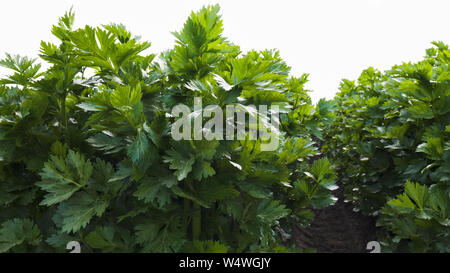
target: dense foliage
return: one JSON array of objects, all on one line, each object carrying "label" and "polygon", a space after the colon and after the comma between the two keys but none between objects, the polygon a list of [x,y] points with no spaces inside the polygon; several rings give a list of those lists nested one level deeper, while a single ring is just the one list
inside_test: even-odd
[{"label": "dense foliage", "polygon": [[[79,241],[83,252],[275,252],[299,251],[289,241],[292,222],[308,225],[314,217],[313,210],[332,206],[336,200],[332,193],[339,179],[347,201],[363,213],[377,218],[378,236],[384,252],[450,252],[450,51],[444,43],[435,41],[422,61],[395,66],[383,73],[372,68],[364,70],[357,81],[342,80],[339,92],[332,101],[321,100],[313,106],[304,86],[307,81],[306,73],[298,78],[289,75],[290,69],[276,50],[243,52],[221,35],[223,28],[218,6],[208,6],[189,16],[181,31],[174,33],[176,46],[158,55],[145,53],[151,43],[141,41],[119,24],[74,29],[74,13],[67,12],[51,30],[60,44],[41,42],[40,58],[50,65],[45,71],[32,59],[7,54],[0,64],[12,72],[0,80],[0,252],[65,252],[68,241]],[[250,118],[244,123],[249,132],[243,140],[205,140],[211,132],[206,128],[189,132],[195,140],[175,140],[170,131],[177,119],[171,109],[182,103],[191,110],[190,121],[208,121],[195,106],[199,97],[204,107],[218,105],[225,113],[230,105],[247,112],[278,139],[279,145],[275,151],[263,150],[266,140],[253,138]],[[270,117],[253,110],[262,105],[277,106],[269,111],[279,115],[280,127],[272,126]],[[222,117],[225,124],[240,125],[237,121]]]},{"label": "dense foliage", "polygon": [[[380,229],[380,239],[384,244],[384,251],[441,252],[450,252],[450,220],[449,215],[450,201],[450,51],[447,45],[436,41],[433,48],[428,49],[424,60],[416,63],[404,63],[382,73],[372,68],[363,71],[357,82],[345,80],[341,83],[340,91],[333,101],[335,109],[332,123],[327,127],[323,150],[335,160],[340,180],[344,186],[347,199],[364,213],[378,216]],[[405,193],[399,195],[404,189]]]},{"label": "dense foliage", "polygon": [[[171,252],[188,251],[203,252],[288,251],[294,249],[282,242],[288,238],[291,219],[307,224],[313,217],[312,208],[324,208],[336,201],[330,192],[336,188],[333,167],[326,158],[314,160],[319,153],[311,138],[321,139],[331,105],[322,100],[317,107],[313,106],[304,87],[308,75],[297,78],[289,76],[289,68],[275,50],[242,52],[222,36],[222,25],[217,6],[210,6],[190,15],[181,31],[174,33],[177,45],[159,56],[143,54],[151,43],[140,41],[119,24],[73,29],[74,13],[67,12],[52,29],[60,44],[42,42],[40,57],[51,65],[45,72],[34,60],[24,57],[7,55],[0,64],[13,72],[0,81],[0,252],[64,252],[68,241],[80,241],[83,252]],[[279,146],[276,151],[261,151],[262,140],[173,140],[169,130],[175,119],[170,110],[179,103],[187,104],[193,111],[194,97],[201,97],[203,105],[235,105],[247,110],[252,105],[278,105],[280,117]],[[268,123],[267,116],[257,115],[257,119]]]}]

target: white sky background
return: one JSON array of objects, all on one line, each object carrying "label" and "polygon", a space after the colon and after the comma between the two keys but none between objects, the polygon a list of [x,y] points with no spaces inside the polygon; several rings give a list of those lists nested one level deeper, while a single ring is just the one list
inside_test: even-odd
[{"label": "white sky background", "polygon": [[[288,65],[292,67],[291,74],[297,77],[303,73],[310,73],[309,82],[307,88],[312,90],[310,95],[315,103],[321,97],[332,98],[336,92],[341,78],[356,79],[362,70],[370,66],[383,70],[388,69],[393,65],[403,62],[420,60],[433,40],[440,40],[450,44],[450,0],[320,0],[300,1],[275,0],[269,1],[257,0],[218,0],[214,1],[200,0],[161,0],[155,1],[117,0],[49,0],[29,1],[17,0],[7,1],[1,0],[0,5],[0,57],[3,58],[5,52],[37,57],[41,40],[57,42],[50,32],[51,27],[72,5],[76,15],[75,28],[82,27],[87,24],[94,26],[111,23],[122,23],[133,33],[152,43],[149,53],[157,53],[174,46],[174,38],[170,32],[180,30],[191,11],[200,9],[203,5],[219,3],[225,28],[224,35],[232,42],[240,46],[244,52],[251,49],[259,50],[277,48]],[[0,74],[4,74],[6,70],[0,68]]]}]

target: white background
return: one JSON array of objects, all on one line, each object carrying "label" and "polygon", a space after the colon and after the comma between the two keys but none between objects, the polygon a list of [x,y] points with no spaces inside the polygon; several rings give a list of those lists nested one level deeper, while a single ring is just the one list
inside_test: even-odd
[{"label": "white background", "polygon": [[[60,16],[72,6],[76,14],[76,27],[82,27],[87,24],[96,26],[109,23],[123,23],[133,33],[152,43],[149,53],[158,53],[174,45],[174,38],[170,32],[180,30],[184,22],[192,10],[196,10],[209,3],[220,3],[225,29],[224,35],[232,42],[241,46],[242,50],[276,48],[280,50],[281,55],[292,68],[291,73],[298,76],[303,73],[310,73],[310,81],[306,87],[312,90],[310,94],[315,102],[321,97],[332,98],[336,92],[341,78],[356,79],[361,71],[370,66],[383,70],[405,61],[419,61],[433,40],[441,40],[448,44],[450,40],[450,0],[328,0],[292,1],[276,0],[269,1],[231,0],[215,1],[189,0],[168,0],[148,1],[126,0],[52,0],[27,1],[19,0],[1,0],[0,5],[0,56],[3,58],[5,52],[37,57],[40,41],[57,41],[51,36],[50,29]],[[1,69],[0,73],[4,74],[5,70]]]}]

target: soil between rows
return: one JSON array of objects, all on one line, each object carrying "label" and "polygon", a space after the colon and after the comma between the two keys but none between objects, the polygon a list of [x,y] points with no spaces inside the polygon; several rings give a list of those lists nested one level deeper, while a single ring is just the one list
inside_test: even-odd
[{"label": "soil between rows", "polygon": [[300,249],[313,248],[319,253],[367,253],[371,251],[366,249],[368,242],[376,240],[376,233],[375,220],[373,217],[365,216],[358,212],[353,211],[353,207],[351,203],[345,203],[342,186],[333,193],[338,199],[335,205],[329,207],[324,209],[314,210],[315,217],[310,225],[306,227],[296,224],[293,227],[293,240]]}]

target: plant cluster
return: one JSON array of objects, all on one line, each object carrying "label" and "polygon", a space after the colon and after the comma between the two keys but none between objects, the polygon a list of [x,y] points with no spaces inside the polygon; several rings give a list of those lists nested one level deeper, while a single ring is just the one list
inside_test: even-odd
[{"label": "plant cluster", "polygon": [[[326,154],[335,160],[340,179],[344,186],[347,199],[363,212],[378,217],[381,230],[389,232],[380,236],[388,249],[392,251],[435,252],[450,252],[449,227],[450,185],[450,51],[447,46],[441,42],[433,42],[434,47],[427,50],[424,60],[395,66],[390,70],[382,73],[372,68],[363,71],[357,82],[346,80],[342,81],[339,92],[334,100],[333,121],[327,128],[323,148]],[[399,195],[404,189],[405,193]]]},{"label": "plant cluster", "polygon": [[[243,52],[221,35],[223,28],[218,6],[209,6],[191,14],[180,32],[175,32],[176,46],[160,55],[144,54],[150,43],[141,41],[119,24],[74,29],[74,13],[67,12],[52,29],[60,44],[41,42],[40,57],[51,66],[43,72],[35,60],[24,57],[7,55],[0,63],[11,70],[11,74],[0,80],[0,252],[65,252],[68,241],[81,242],[83,252],[275,252],[293,250],[286,242],[291,221],[307,223],[313,218],[312,208],[321,208],[331,205],[336,200],[331,193],[336,187],[333,167],[327,158],[312,159],[320,153],[311,138],[323,136],[321,114],[328,115],[329,105],[324,101],[317,107],[313,106],[304,86],[308,75],[297,78],[289,76],[289,68],[275,50]],[[170,110],[180,102],[193,108],[195,96],[202,98],[203,105],[238,105],[244,109],[254,105],[278,105],[280,119],[279,144],[277,151],[261,151],[262,140],[185,140],[175,141],[169,131],[176,119]],[[255,113],[255,119],[268,123],[267,117]]]}]

